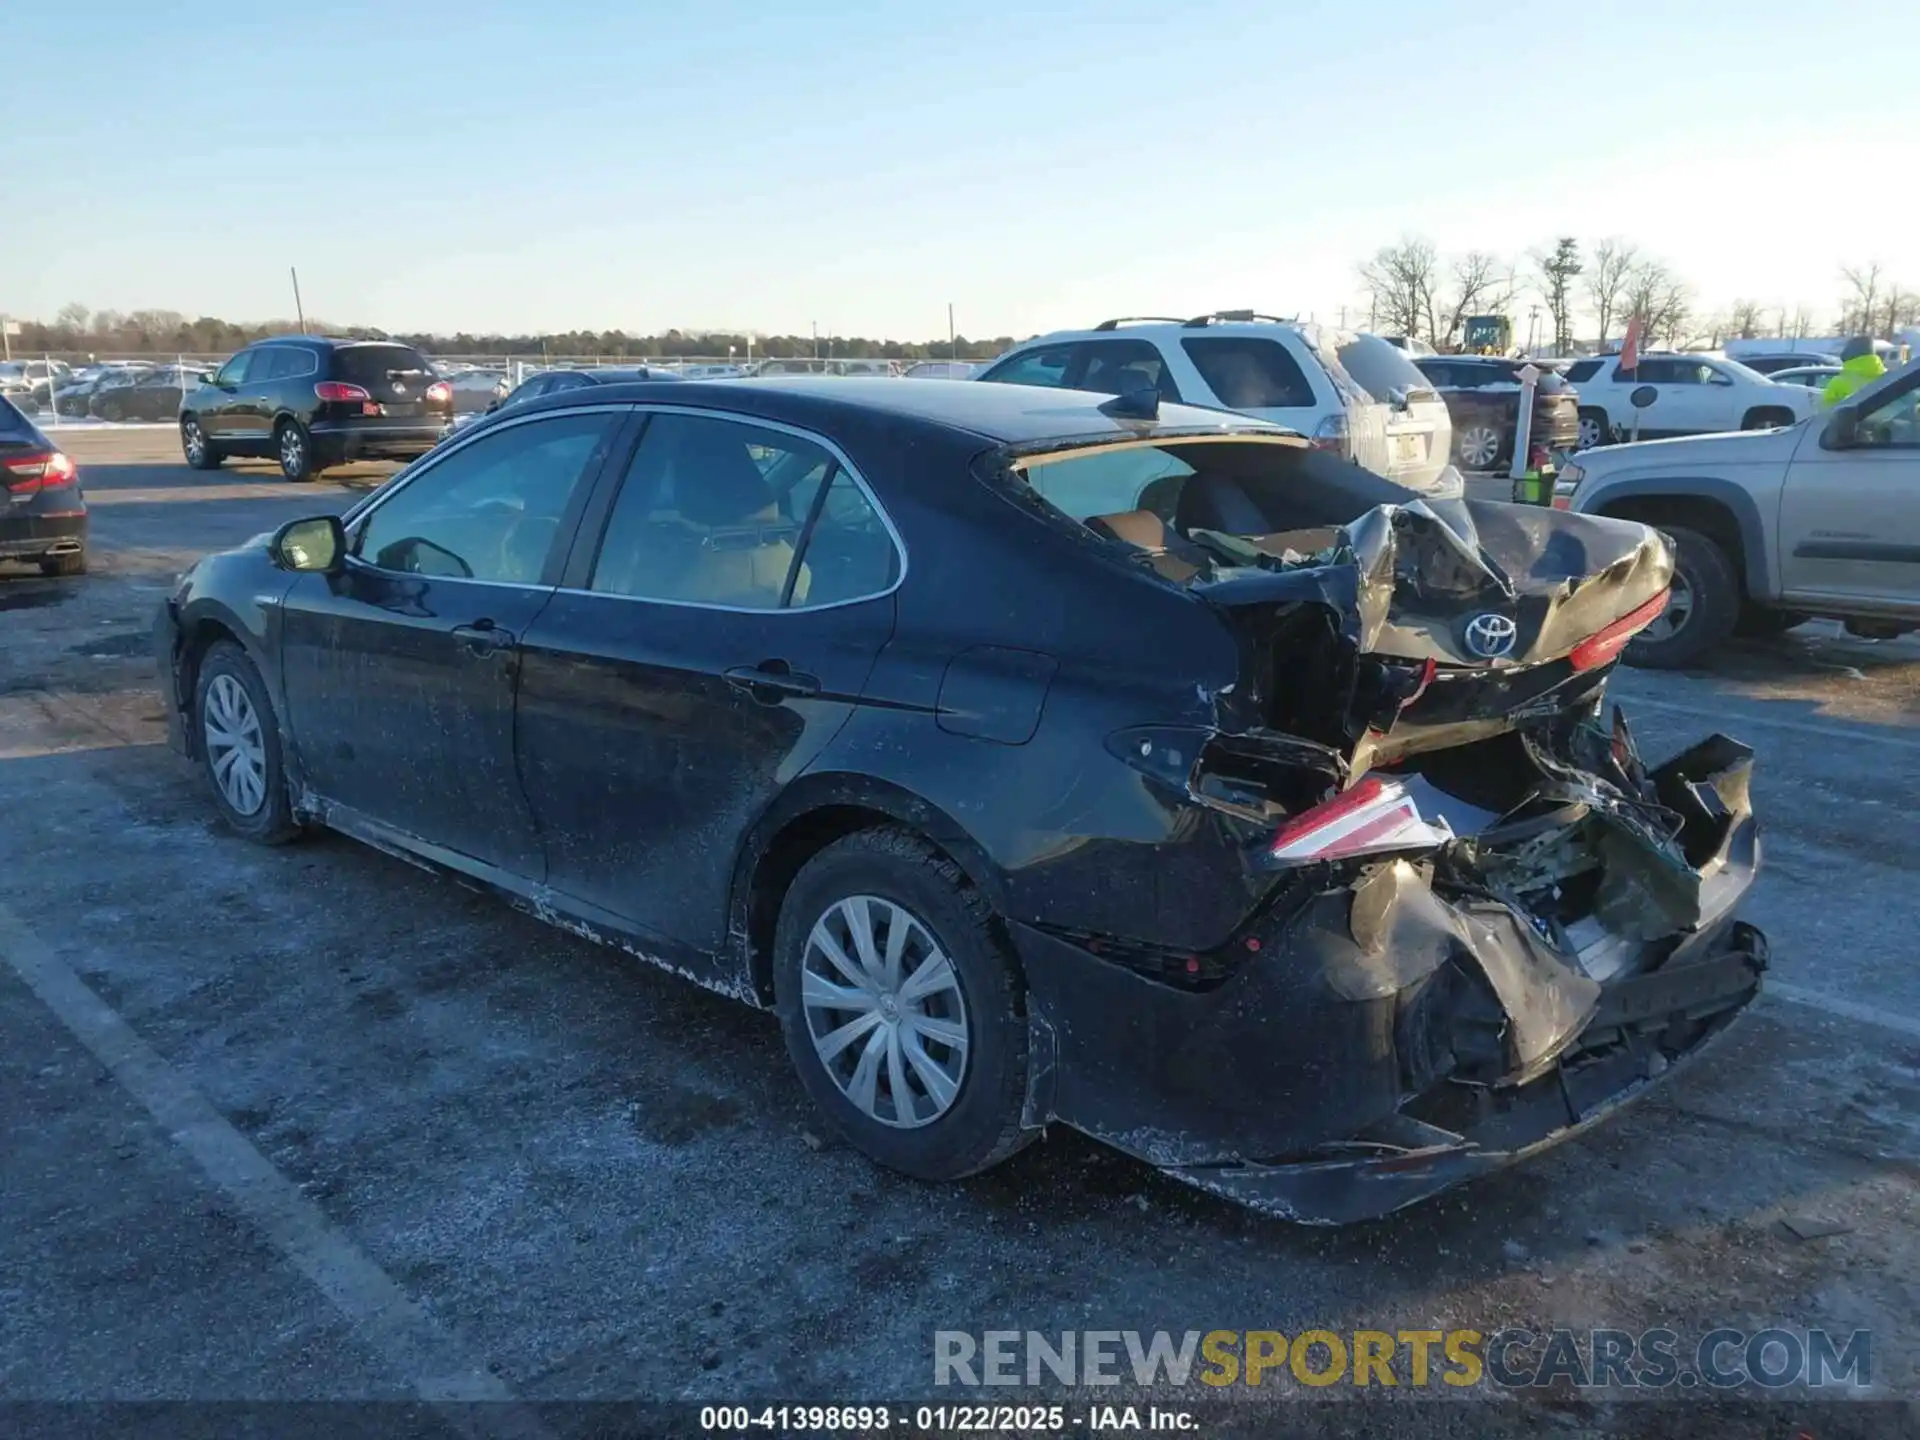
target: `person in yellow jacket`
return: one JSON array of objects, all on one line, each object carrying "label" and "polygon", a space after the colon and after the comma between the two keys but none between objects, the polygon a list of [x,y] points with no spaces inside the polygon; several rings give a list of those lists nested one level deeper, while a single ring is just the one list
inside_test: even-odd
[{"label": "person in yellow jacket", "polygon": [[1842,351],[1842,372],[1829,381],[1822,394],[1823,405],[1828,408],[1834,407],[1868,384],[1887,373],[1887,367],[1876,352],[1872,338],[1863,336],[1850,340]]}]

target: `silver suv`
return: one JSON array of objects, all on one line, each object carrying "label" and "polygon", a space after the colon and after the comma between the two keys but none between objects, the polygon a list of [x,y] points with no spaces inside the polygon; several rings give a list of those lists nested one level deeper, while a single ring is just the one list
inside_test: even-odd
[{"label": "silver suv", "polygon": [[1314,444],[1411,488],[1440,491],[1451,455],[1451,424],[1445,402],[1403,351],[1379,337],[1240,311],[1225,311],[1183,320],[1139,316],[1105,321],[1089,330],[1056,332],[1022,343],[984,368],[978,380],[1118,394],[1153,388],[1163,402],[1204,405],[1249,414],[1295,429]]}]

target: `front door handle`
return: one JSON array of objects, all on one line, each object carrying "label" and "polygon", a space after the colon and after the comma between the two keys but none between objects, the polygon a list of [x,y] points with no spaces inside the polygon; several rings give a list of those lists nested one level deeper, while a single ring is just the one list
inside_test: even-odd
[{"label": "front door handle", "polygon": [[725,671],[725,677],[730,684],[748,694],[759,704],[776,705],[789,698],[817,695],[822,688],[818,677],[793,670],[789,663],[781,660],[767,660],[756,666],[738,666]]},{"label": "front door handle", "polygon": [[514,646],[515,638],[512,633],[501,628],[488,618],[469,624],[455,627],[452,633],[458,643],[474,658],[486,659]]}]

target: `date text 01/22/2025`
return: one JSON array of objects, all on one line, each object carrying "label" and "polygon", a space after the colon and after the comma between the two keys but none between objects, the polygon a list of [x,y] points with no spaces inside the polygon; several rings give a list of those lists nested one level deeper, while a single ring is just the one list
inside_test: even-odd
[{"label": "date text 01/22/2025", "polygon": [[869,1434],[896,1429],[906,1433],[946,1434],[1057,1433],[1071,1426],[1092,1431],[1151,1431],[1170,1433],[1195,1431],[1198,1422],[1189,1411],[1155,1406],[1105,1405],[1085,1407],[972,1404],[911,1406],[857,1405],[706,1406],[700,1410],[700,1429],[706,1433],[795,1432],[844,1432]]}]

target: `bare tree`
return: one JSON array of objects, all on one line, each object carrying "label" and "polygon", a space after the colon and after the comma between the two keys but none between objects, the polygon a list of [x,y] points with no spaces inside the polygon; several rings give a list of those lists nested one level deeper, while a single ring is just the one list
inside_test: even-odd
[{"label": "bare tree", "polygon": [[1638,246],[1616,238],[1607,238],[1594,245],[1592,263],[1587,269],[1587,292],[1595,312],[1600,340],[1603,344],[1609,337],[1612,321],[1622,316],[1621,302],[1632,274],[1640,262]]},{"label": "bare tree", "polygon": [[1802,339],[1811,334],[1814,324],[1812,309],[1803,303],[1797,306],[1790,319],[1782,309],[1783,327],[1786,334],[1795,339]]},{"label": "bare tree", "polygon": [[1876,330],[1885,278],[1880,263],[1874,262],[1862,267],[1842,267],[1841,275],[1848,291],[1841,303],[1841,329],[1848,334],[1873,334]]},{"label": "bare tree", "polygon": [[1628,276],[1621,296],[1627,315],[1641,317],[1647,338],[1672,346],[1682,337],[1691,319],[1691,294],[1688,286],[1658,260],[1645,260],[1636,264]]},{"label": "bare tree", "polygon": [[1896,286],[1891,288],[1886,306],[1887,324],[1886,329],[1889,336],[1898,328],[1920,324],[1920,292],[1904,290]]},{"label": "bare tree", "polygon": [[1583,271],[1577,239],[1570,237],[1560,237],[1551,252],[1536,252],[1532,258],[1537,269],[1539,286],[1553,324],[1555,350],[1564,354],[1570,347],[1574,338],[1572,328],[1573,282]]},{"label": "bare tree", "polygon": [[1378,325],[1390,333],[1429,339],[1434,338],[1439,261],[1432,242],[1419,237],[1406,237],[1396,244],[1385,247],[1360,267],[1360,277],[1370,296]]},{"label": "bare tree", "polygon": [[1729,335],[1744,339],[1753,339],[1761,332],[1763,309],[1759,302],[1748,299],[1739,299],[1734,301],[1727,313],[1724,323],[1724,330]]},{"label": "bare tree", "polygon": [[1446,298],[1439,303],[1442,322],[1432,337],[1436,345],[1449,348],[1458,343],[1465,320],[1472,314],[1503,314],[1510,308],[1518,290],[1518,282],[1512,265],[1486,252],[1470,251],[1456,259],[1451,268],[1451,284]]}]

